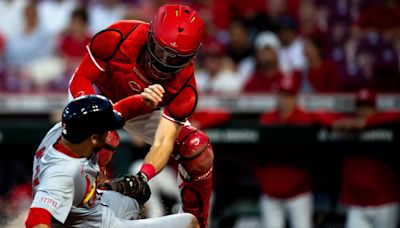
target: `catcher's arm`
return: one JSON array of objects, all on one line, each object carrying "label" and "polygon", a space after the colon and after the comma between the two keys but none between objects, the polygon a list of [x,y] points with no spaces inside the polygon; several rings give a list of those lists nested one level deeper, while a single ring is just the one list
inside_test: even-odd
[{"label": "catcher's arm", "polygon": [[165,91],[163,87],[158,84],[154,84],[144,89],[144,90],[141,94],[137,94],[129,96],[119,101],[114,104],[114,109],[122,114],[125,120],[129,120],[137,116],[149,113],[158,106],[159,102],[161,102]]},{"label": "catcher's arm", "polygon": [[154,167],[151,172],[144,172],[147,178],[147,179],[151,179],[154,175],[162,170],[167,164],[171,155],[173,148],[175,140],[178,134],[182,127],[182,125],[171,121],[165,118],[161,118],[156,133],[155,137],[154,142],[149,152],[146,156],[144,160],[144,165],[141,170],[142,174],[144,170],[143,167]]},{"label": "catcher's arm", "polygon": [[97,67],[96,66],[93,61],[90,57],[89,54],[86,54],[81,63],[72,77],[70,83],[69,88],[69,92],[73,98],[76,98],[86,94],[96,94],[96,93],[92,85],[95,80],[99,77],[102,71]]}]

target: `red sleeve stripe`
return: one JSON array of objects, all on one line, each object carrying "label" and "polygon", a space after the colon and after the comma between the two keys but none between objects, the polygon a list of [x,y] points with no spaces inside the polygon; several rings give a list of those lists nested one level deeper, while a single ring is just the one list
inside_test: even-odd
[{"label": "red sleeve stripe", "polygon": [[71,90],[71,85],[76,73],[74,73],[71,78],[69,82],[68,89],[68,102],[73,100],[74,98],[74,97]]},{"label": "red sleeve stripe", "polygon": [[87,45],[86,48],[89,54],[91,59],[98,69],[104,72],[106,70],[100,66],[95,59],[92,54],[90,50],[89,45]]},{"label": "red sleeve stripe", "polygon": [[182,122],[183,121],[179,121],[169,116],[164,113],[163,114],[162,116],[168,120],[179,124],[183,125],[187,122],[186,121]]},{"label": "red sleeve stripe", "polygon": [[51,215],[46,209],[40,208],[31,208],[30,210],[26,221],[25,224],[27,228],[31,228],[37,225],[41,224],[45,224],[49,226],[51,226],[51,220],[52,216]]}]

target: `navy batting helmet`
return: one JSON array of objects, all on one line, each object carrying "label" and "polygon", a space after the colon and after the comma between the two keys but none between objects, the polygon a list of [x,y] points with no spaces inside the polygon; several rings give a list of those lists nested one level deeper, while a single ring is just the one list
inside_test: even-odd
[{"label": "navy batting helmet", "polygon": [[70,102],[63,111],[62,118],[62,124],[63,128],[62,134],[64,138],[73,143],[79,143],[88,138],[91,134],[102,133],[111,130],[122,128],[125,122],[121,114],[113,109],[113,106],[110,100],[103,96],[99,95],[87,95],[78,98]]}]

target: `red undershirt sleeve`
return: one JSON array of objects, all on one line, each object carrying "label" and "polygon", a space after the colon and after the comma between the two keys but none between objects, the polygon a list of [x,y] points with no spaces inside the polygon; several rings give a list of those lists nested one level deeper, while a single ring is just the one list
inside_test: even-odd
[{"label": "red undershirt sleeve", "polygon": [[153,110],[148,106],[146,104],[140,94],[136,94],[128,97],[119,101],[114,104],[114,109],[122,114],[122,115],[126,121],[131,119],[137,116],[149,113]]},{"label": "red undershirt sleeve", "polygon": [[46,209],[40,208],[30,208],[30,210],[26,221],[25,224],[27,228],[31,228],[37,225],[41,224],[45,224],[51,227],[51,220],[52,216],[51,215]]},{"label": "red undershirt sleeve", "polygon": [[90,54],[86,54],[79,67],[74,74],[70,82],[69,89],[69,91],[73,98],[79,97],[83,95],[90,94],[94,94],[96,93],[92,85],[95,81],[102,71],[97,67],[89,55]]}]

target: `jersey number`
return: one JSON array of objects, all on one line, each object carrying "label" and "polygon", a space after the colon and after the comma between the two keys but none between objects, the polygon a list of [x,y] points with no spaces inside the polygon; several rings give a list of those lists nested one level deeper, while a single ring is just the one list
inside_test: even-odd
[{"label": "jersey number", "polygon": [[41,149],[37,151],[35,156],[36,158],[37,164],[35,168],[34,179],[33,177],[34,181],[33,179],[33,185],[36,186],[39,184],[39,180],[38,177],[40,170],[39,162],[38,162],[43,156],[44,155],[45,147],[41,148]]}]

